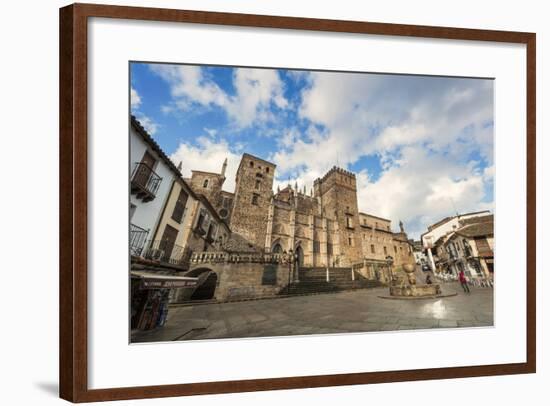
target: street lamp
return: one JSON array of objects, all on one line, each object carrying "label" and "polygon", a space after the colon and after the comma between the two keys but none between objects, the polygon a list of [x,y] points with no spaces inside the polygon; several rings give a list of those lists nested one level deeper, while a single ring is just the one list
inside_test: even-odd
[{"label": "street lamp", "polygon": [[390,274],[390,286],[392,286],[393,282],[393,273],[392,269],[394,260],[393,257],[388,255],[386,258],[386,260]]}]

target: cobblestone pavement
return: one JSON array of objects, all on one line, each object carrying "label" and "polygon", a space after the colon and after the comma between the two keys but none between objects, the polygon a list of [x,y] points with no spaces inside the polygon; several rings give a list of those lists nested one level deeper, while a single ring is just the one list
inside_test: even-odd
[{"label": "cobblestone pavement", "polygon": [[458,283],[449,283],[442,286],[444,293],[458,292],[456,296],[434,299],[403,300],[387,299],[378,297],[389,293],[387,288],[366,289],[336,293],[228,303],[174,307],[170,308],[168,321],[164,327],[148,332],[141,332],[132,336],[132,342],[144,342],[253,337],[355,332],[382,331],[414,329],[493,326],[493,288],[471,288],[471,294],[465,294]]}]

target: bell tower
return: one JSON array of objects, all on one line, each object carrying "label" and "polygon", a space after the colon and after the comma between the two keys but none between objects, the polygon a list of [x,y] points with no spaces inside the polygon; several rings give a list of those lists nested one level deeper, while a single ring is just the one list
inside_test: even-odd
[{"label": "bell tower", "polygon": [[238,233],[244,237],[258,249],[263,250],[265,243],[269,210],[271,202],[274,173],[276,165],[267,161],[245,153],[242,158],[236,174],[236,183],[233,210],[231,216],[231,225],[232,231]]}]

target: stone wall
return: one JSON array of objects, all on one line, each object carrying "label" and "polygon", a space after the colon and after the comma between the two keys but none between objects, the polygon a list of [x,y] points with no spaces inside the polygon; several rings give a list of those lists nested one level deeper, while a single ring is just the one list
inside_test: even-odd
[{"label": "stone wall", "polygon": [[288,285],[290,266],[283,255],[260,255],[254,254],[246,255],[219,253],[204,253],[202,259],[195,254],[192,260],[190,271],[185,274],[197,276],[207,272],[214,272],[217,277],[216,287],[213,300],[221,301],[257,298],[275,296]]},{"label": "stone wall", "polygon": [[222,189],[225,179],[225,177],[220,174],[198,171],[192,171],[192,176],[190,180],[190,186],[195,192],[206,196],[211,205],[218,210],[221,208],[222,199],[221,197]]}]

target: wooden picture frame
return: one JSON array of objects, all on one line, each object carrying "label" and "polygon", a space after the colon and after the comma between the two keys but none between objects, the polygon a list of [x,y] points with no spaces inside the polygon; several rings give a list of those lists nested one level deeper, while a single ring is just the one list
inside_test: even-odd
[{"label": "wooden picture frame", "polygon": [[[535,150],[536,106],[535,85],[536,37],[534,33],[514,32],[331,20],[162,9],[83,4],[74,4],[60,9],[60,269],[60,397],[73,402],[83,402],[271,390],[437,379],[532,373],[536,371],[536,156]],[[326,375],[275,378],[217,382],[101,389],[89,389],[87,371],[88,366],[87,241],[88,184],[87,109],[88,92],[87,81],[88,21],[91,17],[220,25],[382,35],[525,44],[527,49],[526,69],[527,165],[525,169],[527,196],[526,222],[527,226],[527,293],[526,362],[522,363]]]}]

